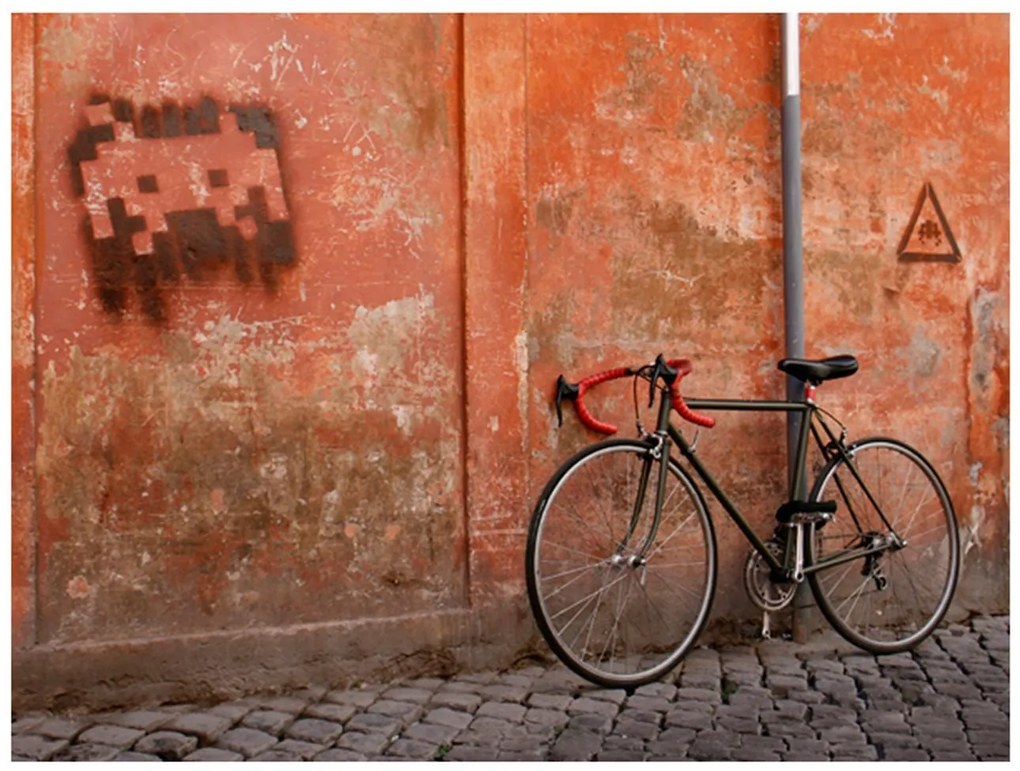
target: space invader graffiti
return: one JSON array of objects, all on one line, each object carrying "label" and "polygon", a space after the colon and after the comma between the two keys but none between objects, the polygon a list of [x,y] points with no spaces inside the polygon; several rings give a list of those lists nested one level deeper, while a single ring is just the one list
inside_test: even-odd
[{"label": "space invader graffiti", "polygon": [[164,288],[183,277],[199,282],[223,266],[230,266],[240,281],[251,284],[256,275],[268,289],[276,286],[277,270],[295,262],[293,233],[280,170],[277,133],[272,114],[266,108],[233,106],[222,112],[214,100],[204,97],[197,106],[183,108],[174,103],[144,107],[137,116],[131,102],[96,96],[85,109],[86,126],[80,130],[69,150],[75,193],[84,200],[86,235],[92,249],[93,271],[99,297],[106,311],[124,312],[133,286],[143,313],[155,321],[165,318]]}]

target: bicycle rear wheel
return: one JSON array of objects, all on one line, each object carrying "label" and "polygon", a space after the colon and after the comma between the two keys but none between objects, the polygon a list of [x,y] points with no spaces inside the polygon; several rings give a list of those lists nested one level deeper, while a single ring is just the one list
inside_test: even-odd
[{"label": "bicycle rear wheel", "polygon": [[532,518],[526,553],[527,582],[530,604],[540,631],[560,660],[582,677],[606,687],[633,687],[656,680],[673,668],[690,648],[708,618],[716,574],[716,551],[714,533],[703,498],[687,474],[670,458],[661,514],[657,529],[653,525],[659,465],[648,442],[613,439],[590,446],[566,462],[546,485]]},{"label": "bicycle rear wheel", "polygon": [[941,621],[949,607],[957,582],[960,562],[957,523],[952,504],[942,482],[929,462],[917,451],[897,440],[876,438],[859,441],[848,449],[856,475],[841,455],[832,459],[817,477],[811,500],[837,500],[838,507],[834,520],[816,528],[808,541],[806,562],[821,569],[808,573],[809,583],[821,611],[834,628],[850,642],[873,653],[892,653],[910,649],[922,641]]}]

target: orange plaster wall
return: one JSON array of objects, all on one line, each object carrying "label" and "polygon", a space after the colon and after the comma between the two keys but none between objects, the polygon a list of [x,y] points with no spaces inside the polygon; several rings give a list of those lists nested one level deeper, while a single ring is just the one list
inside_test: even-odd
[{"label": "orange plaster wall", "polygon": [[[688,394],[780,399],[786,389],[774,366],[783,353],[779,19],[762,15],[628,15],[298,16],[18,16],[14,25],[13,623],[18,650],[273,628],[462,612],[461,638],[485,633],[482,610],[501,608],[494,632],[512,648],[535,634],[523,604],[523,553],[530,508],[551,470],[591,438],[572,417],[559,429],[550,403],[556,378],[650,360],[660,351],[694,360]],[[949,484],[965,534],[965,603],[1004,607],[1008,550],[1008,18],[1003,16],[807,16],[801,18],[805,287],[808,355],[857,354],[861,373],[823,388],[820,397],[858,432],[897,434],[930,454]],[[281,188],[288,224],[277,232],[272,268],[212,260],[204,241],[221,232],[207,219],[183,219],[176,255],[200,265],[148,284],[129,273],[120,305],[105,294],[86,220],[85,192],[74,190],[71,149],[97,93],[166,119],[165,104],[265,110],[275,125],[266,183]],[[728,417],[702,436],[701,453],[763,530],[785,494],[783,418]],[[936,190],[963,256],[960,262],[900,262],[896,254],[924,184]],[[722,588],[715,615],[736,620],[752,613],[736,580],[747,552],[734,528],[719,523]],[[594,407],[629,433],[633,422],[629,387],[606,386]],[[162,301],[163,315],[146,312],[144,286]],[[120,246],[121,267],[151,264]],[[167,144],[155,164],[178,163]]]}]

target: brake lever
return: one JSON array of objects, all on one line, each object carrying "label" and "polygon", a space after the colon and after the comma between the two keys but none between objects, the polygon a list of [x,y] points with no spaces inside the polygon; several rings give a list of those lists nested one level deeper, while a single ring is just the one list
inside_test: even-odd
[{"label": "brake lever", "polygon": [[675,381],[679,371],[668,365],[661,352],[655,360],[651,376],[649,394],[649,408],[654,407],[655,395],[655,388],[660,376],[668,386]]},{"label": "brake lever", "polygon": [[561,405],[564,398],[574,400],[579,396],[579,385],[568,383],[562,374],[557,378],[557,390],[555,402],[558,424],[561,428],[563,424],[562,409]]}]

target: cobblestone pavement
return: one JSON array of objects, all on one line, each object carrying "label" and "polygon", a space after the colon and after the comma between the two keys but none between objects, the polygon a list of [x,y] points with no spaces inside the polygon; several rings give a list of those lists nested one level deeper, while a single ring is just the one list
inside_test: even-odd
[{"label": "cobblestone pavement", "polygon": [[449,678],[424,678],[338,690],[316,687],[210,705],[171,705],[77,716],[38,714],[13,715],[12,749],[15,760],[369,760],[386,759],[466,761],[631,760],[1009,760],[1009,623],[1007,617],[982,617],[938,631],[913,652],[877,658],[829,638],[803,647],[778,639],[748,645],[695,649],[669,679],[628,693],[588,685],[557,663],[498,672],[465,673]]}]

